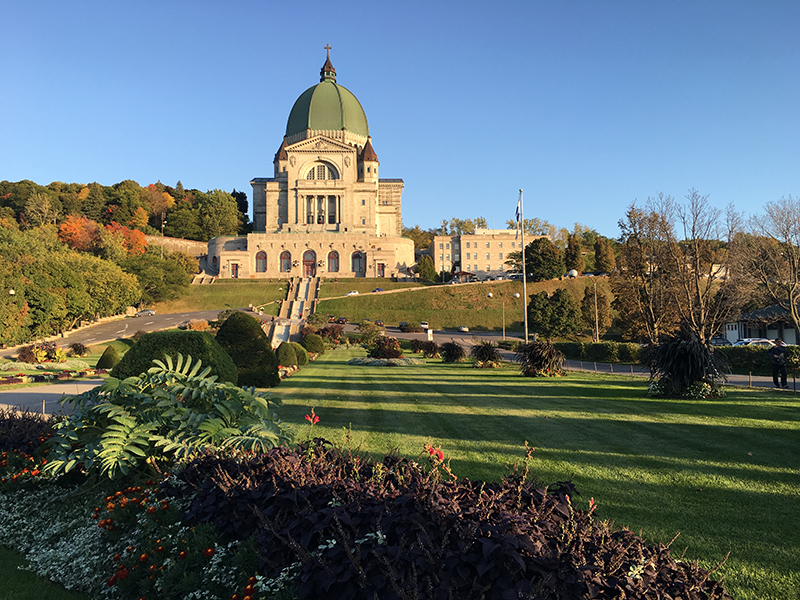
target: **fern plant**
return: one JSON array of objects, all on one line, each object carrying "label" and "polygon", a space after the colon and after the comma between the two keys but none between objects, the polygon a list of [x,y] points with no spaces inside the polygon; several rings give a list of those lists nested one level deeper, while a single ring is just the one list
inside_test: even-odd
[{"label": "fern plant", "polygon": [[451,341],[452,342],[447,342],[441,345],[441,355],[444,363],[449,363],[462,362],[466,356],[466,352],[462,346],[455,342]]},{"label": "fern plant", "polygon": [[650,381],[650,395],[670,397],[719,397],[723,395],[722,385],[729,370],[728,362],[721,353],[712,351],[709,347],[693,339],[685,339],[677,336],[665,339],[652,349],[648,360],[651,372]]},{"label": "fern plant", "polygon": [[77,396],[64,398],[61,403],[70,405],[71,415],[54,426],[55,434],[50,441],[50,452],[45,471],[52,476],[78,469],[113,479],[136,472],[160,473],[177,461],[190,458],[208,449],[227,449],[258,452],[292,442],[293,435],[288,426],[280,421],[273,408],[281,404],[277,397],[251,388],[240,388],[229,382],[219,382],[201,362],[179,354],[175,361],[167,355],[165,361],[153,360],[154,366],[142,375],[121,380],[110,377],[100,386]]}]

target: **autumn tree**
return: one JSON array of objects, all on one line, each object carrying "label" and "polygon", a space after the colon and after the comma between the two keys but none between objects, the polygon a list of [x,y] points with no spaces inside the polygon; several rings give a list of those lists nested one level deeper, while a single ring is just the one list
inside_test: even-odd
[{"label": "autumn tree", "polygon": [[645,208],[638,207],[635,202],[629,206],[625,218],[618,222],[621,231],[617,269],[610,278],[611,289],[615,297],[613,304],[619,315],[619,323],[624,335],[629,338],[646,340],[656,344],[661,336],[672,331],[677,324],[677,310],[671,294],[671,273],[661,266],[671,264],[667,259],[668,245],[674,236],[670,217],[649,201]]},{"label": "autumn tree", "polygon": [[54,194],[39,192],[34,192],[28,199],[25,205],[24,214],[29,223],[34,226],[40,226],[46,224],[55,224],[60,216],[61,210],[61,203]]},{"label": "autumn tree", "polygon": [[800,200],[789,196],[766,205],[764,214],[751,217],[747,232],[736,236],[731,244],[732,268],[731,278],[743,282],[752,295],[761,291],[767,301],[778,305],[786,311],[796,330],[800,330]]},{"label": "autumn tree", "polygon": [[402,236],[413,240],[415,249],[422,250],[429,248],[435,234],[432,230],[423,230],[416,224],[413,228],[409,228],[403,227],[402,232]]},{"label": "autumn tree", "polygon": [[66,217],[59,227],[59,239],[75,250],[86,252],[93,251],[99,239],[99,233],[100,227],[96,222],[84,216],[75,216],[71,215]]},{"label": "autumn tree", "polygon": [[613,248],[610,242],[605,237],[598,237],[594,243],[595,271],[602,273],[611,273],[615,267],[615,257]]},{"label": "autumn tree", "polygon": [[593,339],[596,343],[612,324],[612,319],[609,300],[605,293],[601,290],[597,290],[596,285],[590,285],[585,288],[580,308],[583,320],[587,328],[591,329],[593,333]]}]

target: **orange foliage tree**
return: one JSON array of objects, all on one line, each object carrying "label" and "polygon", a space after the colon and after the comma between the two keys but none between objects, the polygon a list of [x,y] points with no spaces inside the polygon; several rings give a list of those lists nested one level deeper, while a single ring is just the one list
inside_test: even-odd
[{"label": "orange foliage tree", "polygon": [[94,249],[99,238],[99,233],[100,227],[96,222],[84,216],[77,216],[71,215],[66,217],[60,226],[58,236],[60,240],[68,245],[72,248],[79,251],[90,251]]},{"label": "orange foliage tree", "polygon": [[105,231],[109,233],[121,234],[124,247],[128,256],[134,256],[143,254],[147,248],[147,244],[144,233],[136,229],[130,229],[113,221],[104,227]]}]

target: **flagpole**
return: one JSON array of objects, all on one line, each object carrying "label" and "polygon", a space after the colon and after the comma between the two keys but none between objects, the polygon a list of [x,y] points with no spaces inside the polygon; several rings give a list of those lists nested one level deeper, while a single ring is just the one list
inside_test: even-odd
[{"label": "flagpole", "polygon": [[529,340],[528,333],[528,318],[527,307],[528,299],[526,283],[527,281],[525,261],[524,223],[523,206],[523,190],[520,188],[519,203],[519,212],[520,216],[519,223],[522,247],[521,256],[523,280],[523,299],[524,321],[524,330],[525,344],[528,344]]}]

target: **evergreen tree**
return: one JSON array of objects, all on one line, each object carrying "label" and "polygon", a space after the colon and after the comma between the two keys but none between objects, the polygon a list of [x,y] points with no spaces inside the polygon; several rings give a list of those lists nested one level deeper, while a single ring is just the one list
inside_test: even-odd
[{"label": "evergreen tree", "polygon": [[594,245],[595,253],[595,270],[602,273],[612,273],[615,267],[615,256],[612,246],[606,238],[598,237],[598,238]]},{"label": "evergreen tree", "polygon": [[268,338],[256,319],[245,313],[237,311],[228,317],[220,327],[216,339],[232,359],[236,367],[239,385],[259,387],[273,387],[279,384],[278,360],[271,346]]},{"label": "evergreen tree", "polygon": [[578,273],[582,273],[584,268],[584,262],[581,248],[580,241],[576,235],[573,234],[568,237],[564,260],[566,272],[575,269]]},{"label": "evergreen tree", "polygon": [[438,277],[433,260],[429,255],[423,255],[418,262],[417,267],[417,271],[420,278],[426,281],[435,281]]}]

